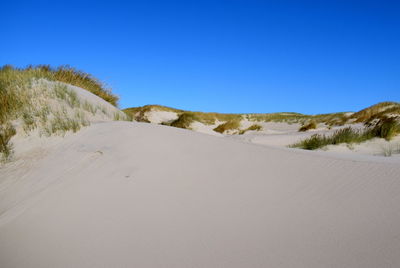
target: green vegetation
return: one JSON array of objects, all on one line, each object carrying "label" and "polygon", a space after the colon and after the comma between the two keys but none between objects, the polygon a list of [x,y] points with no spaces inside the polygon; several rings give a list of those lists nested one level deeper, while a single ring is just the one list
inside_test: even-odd
[{"label": "green vegetation", "polygon": [[[345,113],[320,114],[318,115],[306,115],[298,113],[286,112],[281,113],[259,114],[235,114],[213,113],[198,112],[186,111],[169,107],[158,105],[145,105],[147,106],[128,108],[123,111],[132,116],[133,119],[140,122],[150,122],[146,114],[152,111],[164,111],[177,113],[178,116],[190,113],[195,122],[197,121],[207,125],[211,125],[216,123],[216,121],[223,122],[245,119],[256,122],[283,122],[291,124],[294,123],[298,123],[305,124],[305,122],[312,120],[318,123],[324,123],[328,125],[342,125],[346,122],[348,118]],[[170,125],[169,121],[162,124]],[[187,118],[187,115],[183,116]]]},{"label": "green vegetation", "polygon": [[[90,124],[85,118],[84,110],[95,115],[99,110],[109,117],[106,108],[101,106],[97,107],[86,101],[83,104],[74,90],[69,89],[65,83],[69,83],[83,88],[92,92],[116,105],[117,98],[108,91],[102,88],[101,84],[95,79],[89,75],[68,67],[62,67],[55,69],[46,66],[30,67],[23,69],[17,69],[10,66],[5,66],[0,69],[0,154],[2,161],[8,160],[12,152],[12,145],[10,141],[17,131],[16,126],[21,127],[26,134],[38,127],[40,134],[50,135],[53,134],[65,134],[66,131],[78,131],[81,127]],[[127,116],[123,112],[119,112],[114,115],[114,119],[119,120],[126,120]]]},{"label": "green vegetation", "polygon": [[8,122],[6,124],[2,125],[0,125],[0,152],[1,160],[7,160],[10,156],[12,152],[12,144],[9,143],[10,139],[16,134],[16,131],[14,127]]},{"label": "green vegetation", "polygon": [[390,140],[395,136],[399,134],[400,132],[400,123],[393,117],[389,117],[391,118],[385,118],[380,120],[372,129],[373,134],[377,137],[383,138],[389,141]]},{"label": "green vegetation", "polygon": [[68,103],[68,105],[72,108],[81,106],[80,105],[80,101],[75,91],[69,90],[65,84],[56,84],[54,87],[54,92],[56,97],[59,99],[63,100]]},{"label": "green vegetation", "polygon": [[317,123],[314,121],[310,121],[309,123],[305,124],[299,128],[299,132],[303,132],[307,131],[311,129],[316,129],[317,127]]},{"label": "green vegetation", "polygon": [[327,145],[335,145],[343,143],[360,143],[368,140],[374,138],[383,138],[387,140],[391,140],[394,136],[400,134],[400,125],[395,118],[387,118],[382,120],[374,126],[367,128],[363,130],[357,130],[350,127],[345,128],[337,130],[330,136],[319,134],[313,135],[309,138],[292,145],[289,147],[303,148],[301,149],[313,150],[321,148]]},{"label": "green vegetation", "polygon": [[82,126],[86,126],[89,125],[89,122],[85,120],[83,116],[80,114],[76,115],[77,119],[73,119],[68,117],[65,111],[61,112],[57,112],[55,113],[53,118],[50,120],[50,124],[46,125],[45,132],[46,135],[49,136],[53,134],[58,134],[65,135],[66,132],[72,130],[70,131],[77,132]]},{"label": "green vegetation", "polygon": [[394,102],[382,102],[377,104],[376,104],[353,114],[349,117],[349,119],[353,119],[355,122],[360,123],[367,123],[371,122],[375,119],[379,120],[389,116],[390,115],[400,115],[400,103]]},{"label": "green vegetation", "polygon": [[[145,105],[147,106],[129,108],[122,110],[126,113],[132,116],[133,119],[140,122],[149,122],[146,113],[153,111],[160,111],[173,112],[178,114],[178,119],[171,123],[164,122],[165,125],[177,126],[175,127],[185,128],[184,125],[191,125],[186,122],[192,120],[197,121],[207,125],[215,124],[216,121],[225,121],[242,118],[240,114],[233,114],[211,113],[186,111],[169,107],[158,105]],[[183,116],[180,120],[179,118],[179,117]]]},{"label": "green vegetation", "polygon": [[116,95],[112,94],[110,90],[105,88],[105,86],[97,79],[91,75],[68,66],[61,66],[57,68],[54,68],[48,65],[30,66],[26,68],[15,68],[9,65],[5,65],[0,70],[0,76],[4,83],[13,84],[16,79],[20,80],[23,79],[26,81],[32,80],[34,78],[38,79],[43,78],[52,81],[57,81],[76,86],[83,88],[102,98],[113,105],[117,106],[118,97]]},{"label": "green vegetation", "polygon": [[261,131],[263,129],[261,125],[258,124],[254,124],[252,125],[246,129],[242,130],[240,130],[238,134],[241,135],[242,135],[248,131]]},{"label": "green vegetation", "polygon": [[299,114],[301,113],[286,112],[282,112],[284,113],[279,113],[259,114],[248,114],[247,113],[246,118],[251,121],[264,122],[281,122],[294,123],[303,122],[309,119],[310,117],[309,115]]},{"label": "green vegetation", "polygon": [[213,129],[215,131],[223,134],[224,133],[227,131],[232,130],[238,130],[240,126],[240,120],[234,119],[235,120],[230,120],[220,125]]},{"label": "green vegetation", "polygon": [[183,113],[175,120],[169,124],[170,126],[179,128],[190,129],[191,122],[198,121],[198,119],[194,113],[188,112],[184,112],[186,113]]}]

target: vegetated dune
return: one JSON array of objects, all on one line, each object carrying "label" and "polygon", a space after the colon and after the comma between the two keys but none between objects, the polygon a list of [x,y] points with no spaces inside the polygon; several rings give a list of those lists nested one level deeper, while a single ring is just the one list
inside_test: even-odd
[{"label": "vegetated dune", "polygon": [[319,153],[254,145],[180,129],[141,123],[121,122],[106,122],[92,125],[48,148],[48,154],[28,168],[22,162],[17,171],[11,165],[0,171],[1,179],[7,174],[6,183],[2,182],[2,193],[0,223],[0,267],[398,267],[400,263],[400,209],[400,166],[384,158],[379,162],[368,159],[340,159]]},{"label": "vegetated dune", "polygon": [[[158,105],[148,105],[141,107],[130,108],[123,110],[136,121],[167,125],[192,130],[217,136],[222,136],[254,143],[281,147],[294,146],[307,148],[311,147],[321,150],[353,154],[396,156],[400,155],[400,137],[396,137],[400,132],[400,103],[394,102],[382,102],[355,113],[347,112],[313,115],[307,115],[296,113],[245,114],[229,114],[194,112],[181,110]],[[347,128],[351,128],[353,136],[364,131],[370,133],[362,139],[346,137],[342,143],[323,146],[301,146],[302,142],[317,134],[321,139],[332,136]]]},{"label": "vegetated dune", "polygon": [[[61,137],[71,132],[76,132],[81,128],[97,122],[104,122],[118,120],[130,120],[128,116],[117,108],[99,97],[88,91],[78,87],[59,82],[49,81],[45,79],[35,79],[23,88],[17,88],[18,99],[15,106],[18,106],[15,112],[9,114],[8,122],[0,124],[0,137],[3,142],[4,136],[4,129],[10,128],[14,132],[9,141],[1,146],[0,151],[0,164],[4,161],[4,157],[18,159],[25,155],[28,156],[33,151],[42,150],[47,143],[51,143],[57,136]],[[8,149],[7,155],[3,150]],[[51,137],[51,139],[45,139],[45,137]]]},{"label": "vegetated dune", "polygon": [[[370,123],[371,120],[383,118],[389,116],[400,117],[400,103],[396,102],[382,102],[356,112],[339,112],[335,113],[311,115],[289,112],[275,113],[239,114],[210,113],[186,111],[165,106],[159,105],[147,105],[140,107],[136,107],[124,109],[124,111],[132,116],[134,120],[141,122],[147,122],[159,124],[169,124],[183,115],[191,115],[191,122],[199,122],[212,125],[216,120],[222,124],[232,120],[241,120],[253,122],[282,122],[292,124],[304,124],[312,122],[329,126],[339,126],[348,123]],[[170,116],[162,116],[168,114]]]}]

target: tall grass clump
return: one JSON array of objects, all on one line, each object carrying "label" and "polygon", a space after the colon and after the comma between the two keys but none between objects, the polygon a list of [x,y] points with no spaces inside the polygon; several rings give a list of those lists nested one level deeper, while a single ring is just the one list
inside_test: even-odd
[{"label": "tall grass clump", "polygon": [[299,132],[304,132],[312,129],[316,129],[317,127],[317,123],[314,121],[310,121],[309,123],[305,124],[299,128]]},{"label": "tall grass clump", "polygon": [[220,133],[225,133],[226,131],[233,130],[238,130],[240,126],[240,120],[231,120],[226,122],[222,124],[221,124],[215,128],[213,130]]},{"label": "tall grass clump", "polygon": [[16,134],[16,130],[12,124],[11,121],[19,116],[25,107],[25,104],[29,104],[29,99],[25,94],[20,94],[19,90],[26,81],[23,77],[15,76],[13,69],[9,66],[5,66],[0,69],[0,155],[2,160],[7,160],[11,154],[12,150],[12,145],[9,140]]},{"label": "tall grass clump", "polygon": [[56,116],[50,120],[50,124],[46,127],[45,132],[47,136],[49,136],[53,134],[58,134],[65,135],[66,132],[71,131],[75,133],[76,132],[83,126],[87,126],[89,123],[86,121],[80,121],[66,117],[62,115],[58,114],[56,114]]},{"label": "tall grass clump", "polygon": [[358,130],[349,127],[341,129],[337,130],[331,135],[317,134],[313,135],[309,138],[292,145],[289,147],[294,147],[309,150],[313,150],[321,148],[327,145],[334,145],[344,143],[358,143],[373,138],[371,133]]},{"label": "tall grass clump", "polygon": [[175,120],[168,125],[179,128],[189,129],[191,128],[191,124],[195,121],[199,121],[198,120],[194,113],[190,112],[184,112]]},{"label": "tall grass clump", "polygon": [[331,135],[318,134],[314,134],[309,138],[292,145],[289,147],[295,147],[309,150],[313,150],[321,148],[328,145],[335,145],[343,143],[360,143],[368,140],[374,138],[381,138],[385,139],[389,141],[396,135],[400,134],[400,125],[398,121],[394,118],[387,118],[379,122],[374,126],[369,127],[363,130],[359,130],[348,127],[337,130]]},{"label": "tall grass clump", "polygon": [[261,131],[263,129],[261,125],[258,124],[254,124],[252,125],[246,129],[242,130],[240,130],[238,134],[241,135],[242,135],[248,131]]},{"label": "tall grass clump", "polygon": [[396,119],[396,118],[391,117],[393,118],[386,118],[379,121],[372,129],[373,133],[377,137],[383,138],[389,141],[390,140],[395,136],[399,134],[400,134],[400,124]]},{"label": "tall grass clump", "polygon": [[12,143],[11,145],[10,140],[16,133],[16,131],[14,127],[8,122],[8,123],[1,125],[0,126],[0,159],[1,161],[6,160],[9,158],[12,153]]}]

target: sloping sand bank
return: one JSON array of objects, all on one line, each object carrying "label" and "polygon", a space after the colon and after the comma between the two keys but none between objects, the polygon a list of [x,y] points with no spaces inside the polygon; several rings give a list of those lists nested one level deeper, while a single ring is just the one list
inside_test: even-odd
[{"label": "sloping sand bank", "polygon": [[400,267],[400,167],[398,163],[362,161],[336,158],[312,152],[274,148],[206,135],[186,130],[155,125],[126,122],[96,123],[55,145],[26,172],[14,173],[7,168],[0,171],[0,178],[7,181],[0,189],[5,196],[0,203],[0,267],[253,267]]}]

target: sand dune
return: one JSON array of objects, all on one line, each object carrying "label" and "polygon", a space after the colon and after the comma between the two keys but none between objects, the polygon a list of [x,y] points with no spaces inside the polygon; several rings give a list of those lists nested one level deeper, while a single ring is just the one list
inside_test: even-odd
[{"label": "sand dune", "polygon": [[39,160],[10,165],[0,170],[2,198],[0,204],[0,267],[400,267],[400,165],[395,162],[353,158],[348,159],[320,153],[275,148],[158,125],[126,122],[108,122],[94,124],[49,146]]}]

